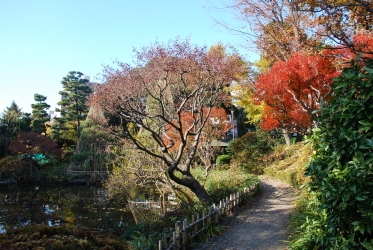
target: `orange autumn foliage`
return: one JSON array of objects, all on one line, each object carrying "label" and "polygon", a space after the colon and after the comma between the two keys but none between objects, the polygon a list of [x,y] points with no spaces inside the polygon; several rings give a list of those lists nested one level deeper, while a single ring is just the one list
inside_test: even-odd
[{"label": "orange autumn foliage", "polygon": [[266,105],[263,119],[259,126],[266,130],[281,128],[290,131],[304,132],[316,122],[316,114],[312,112],[318,109],[321,101],[326,100],[332,83],[332,79],[340,73],[330,59],[320,55],[308,56],[296,53],[286,62],[279,61],[275,63],[268,73],[265,73],[260,76],[256,84],[256,94],[255,98],[258,102],[263,101]]},{"label": "orange autumn foliage", "polygon": [[[203,129],[202,135],[200,141],[202,143],[206,143],[211,142],[212,139],[220,139],[225,136],[228,131],[233,127],[232,121],[224,108],[212,107],[209,115],[209,119],[207,123]],[[175,129],[172,126],[168,125],[166,127],[166,132],[170,138],[164,138],[165,145],[171,138],[174,144],[172,148],[171,146],[171,151],[177,150],[180,145],[180,137]],[[184,128],[189,128],[187,127],[192,126],[196,117],[196,113],[192,114],[191,112],[185,112],[181,117],[181,123]],[[208,109],[203,110],[204,117],[206,117],[208,113],[207,114]],[[193,136],[189,136],[188,140],[189,139],[193,139]]]}]

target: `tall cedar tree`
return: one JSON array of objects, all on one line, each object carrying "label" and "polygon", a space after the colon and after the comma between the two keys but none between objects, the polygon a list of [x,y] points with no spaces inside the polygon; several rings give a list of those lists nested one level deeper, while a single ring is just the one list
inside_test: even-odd
[{"label": "tall cedar tree", "polygon": [[81,121],[85,120],[89,110],[87,103],[88,96],[92,93],[91,89],[88,85],[88,79],[82,79],[83,73],[75,71],[70,71],[67,76],[63,77],[61,83],[63,86],[63,90],[58,93],[62,96],[62,100],[57,104],[62,107],[55,110],[60,113],[61,117],[57,119],[58,125],[62,129],[68,129],[69,125],[75,128],[75,137],[77,142],[79,137],[80,131],[80,127]]},{"label": "tall cedar tree", "polygon": [[[125,133],[121,132],[115,135],[122,138],[127,136],[131,143],[150,156],[160,159],[165,163],[169,177],[176,183],[190,189],[202,203],[208,204],[212,203],[210,197],[204,188],[193,176],[190,171],[192,163],[195,158],[203,130],[208,121],[213,106],[224,94],[223,88],[227,86],[247,69],[238,54],[228,55],[218,48],[208,51],[205,47],[193,46],[187,41],[176,40],[165,44],[155,43],[136,52],[137,63],[135,67],[124,63],[118,63],[119,69],[106,68],[107,83],[99,86],[90,103],[99,105],[106,112],[121,119]],[[172,127],[180,143],[176,150],[172,150],[176,142],[167,127]],[[187,125],[182,122],[185,114],[191,114],[191,123]],[[155,143],[157,148],[146,146]],[[187,147],[189,140],[192,146]],[[137,127],[137,133],[132,129]],[[147,141],[143,140],[145,135]]]},{"label": "tall cedar tree", "polygon": [[49,125],[45,124],[50,120],[50,117],[47,111],[50,107],[50,105],[45,102],[47,98],[48,97],[35,93],[34,95],[34,99],[36,102],[35,104],[31,104],[32,110],[31,123],[32,131],[38,134],[42,134],[43,133],[46,137],[46,132]]}]

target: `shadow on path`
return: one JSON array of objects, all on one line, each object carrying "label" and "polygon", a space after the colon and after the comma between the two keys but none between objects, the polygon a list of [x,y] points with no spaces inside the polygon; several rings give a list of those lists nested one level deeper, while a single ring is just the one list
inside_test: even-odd
[{"label": "shadow on path", "polygon": [[241,212],[234,218],[228,224],[222,235],[208,239],[208,242],[200,244],[196,250],[203,250],[209,249],[218,250],[229,250],[258,249],[262,250],[283,249],[287,249],[286,245],[283,241],[287,239],[286,230],[290,214],[294,207],[295,198],[293,188],[281,181],[271,179],[265,176],[260,176],[262,193],[254,199],[249,207]]}]

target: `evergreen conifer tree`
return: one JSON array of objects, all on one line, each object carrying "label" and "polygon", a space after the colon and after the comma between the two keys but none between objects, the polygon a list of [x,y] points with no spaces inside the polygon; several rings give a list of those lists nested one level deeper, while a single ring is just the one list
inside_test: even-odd
[{"label": "evergreen conifer tree", "polygon": [[44,133],[45,137],[47,128],[49,125],[46,124],[50,119],[49,115],[46,110],[47,110],[51,107],[45,102],[47,98],[48,97],[35,93],[34,95],[34,99],[36,102],[35,104],[31,104],[32,110],[32,114],[31,119],[32,119],[31,123],[32,131],[38,134]]},{"label": "evergreen conifer tree", "polygon": [[61,82],[63,86],[63,90],[58,93],[62,96],[62,100],[57,104],[61,107],[56,109],[56,112],[60,112],[61,117],[56,119],[56,122],[53,129],[56,137],[59,137],[59,139],[74,141],[77,143],[79,137],[81,121],[84,121],[88,113],[89,109],[87,103],[87,99],[89,95],[92,91],[88,84],[88,79],[82,79],[83,73],[76,71],[70,71],[67,76],[63,77]]}]

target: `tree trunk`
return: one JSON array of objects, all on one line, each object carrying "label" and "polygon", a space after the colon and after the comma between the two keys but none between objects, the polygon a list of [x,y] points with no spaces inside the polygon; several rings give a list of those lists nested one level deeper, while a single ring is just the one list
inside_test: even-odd
[{"label": "tree trunk", "polygon": [[190,189],[197,197],[202,204],[207,205],[211,205],[212,201],[209,195],[203,186],[191,175],[189,171],[185,171],[182,178],[180,178],[176,177],[173,171],[169,169],[169,171],[168,171],[170,179],[177,183]]},{"label": "tree trunk", "polygon": [[209,195],[205,189],[198,181],[193,178],[192,187],[187,187],[189,188],[195,193],[200,202],[204,204],[205,205],[211,205],[212,203],[212,201]]},{"label": "tree trunk", "polygon": [[291,134],[289,133],[284,129],[282,130],[286,145],[289,147],[291,146]]}]

